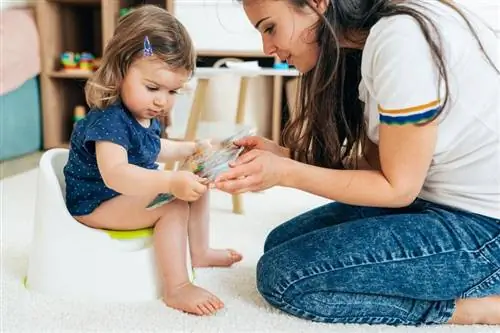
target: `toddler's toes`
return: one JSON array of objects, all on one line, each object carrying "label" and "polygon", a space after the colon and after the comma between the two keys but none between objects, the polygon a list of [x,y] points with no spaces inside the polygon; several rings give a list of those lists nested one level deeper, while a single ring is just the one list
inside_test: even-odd
[{"label": "toddler's toes", "polygon": [[198,310],[200,311],[200,315],[210,315],[214,313],[216,311],[211,310],[206,304],[202,303],[202,304],[197,305]]},{"label": "toddler's toes", "polygon": [[232,262],[235,263],[241,261],[243,257],[242,256],[240,253],[232,249],[228,249],[228,252]]},{"label": "toddler's toes", "polygon": [[213,296],[209,298],[208,302],[217,310],[222,309],[224,307],[224,303],[218,298],[215,296]]}]

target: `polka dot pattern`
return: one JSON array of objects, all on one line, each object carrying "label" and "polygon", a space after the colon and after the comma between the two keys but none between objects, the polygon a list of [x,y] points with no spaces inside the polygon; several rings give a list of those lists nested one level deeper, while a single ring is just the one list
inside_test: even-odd
[{"label": "polka dot pattern", "polygon": [[95,143],[99,141],[109,141],[124,147],[127,151],[129,163],[148,169],[155,169],[159,167],[156,163],[160,150],[160,139],[161,127],[158,119],[153,119],[149,128],[142,127],[128,110],[122,104],[118,103],[104,110],[91,110],[86,116],[76,124],[71,137],[69,158],[64,170],[64,174],[66,182],[66,202],[69,212],[73,215],[88,215],[103,202],[120,194],[106,186],[98,169],[95,152]]}]

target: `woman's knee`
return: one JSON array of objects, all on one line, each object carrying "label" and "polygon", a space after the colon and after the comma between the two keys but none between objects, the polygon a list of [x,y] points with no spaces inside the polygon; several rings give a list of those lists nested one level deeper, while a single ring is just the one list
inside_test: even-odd
[{"label": "woman's knee", "polygon": [[271,249],[278,245],[282,242],[282,239],[280,229],[282,228],[282,224],[271,231],[267,236],[264,243],[264,253],[268,252]]},{"label": "woman's knee", "polygon": [[257,288],[262,297],[275,306],[279,306],[281,302],[281,295],[279,289],[279,279],[277,275],[278,272],[276,268],[275,261],[276,259],[274,255],[264,254],[259,260],[256,269],[256,280]]}]

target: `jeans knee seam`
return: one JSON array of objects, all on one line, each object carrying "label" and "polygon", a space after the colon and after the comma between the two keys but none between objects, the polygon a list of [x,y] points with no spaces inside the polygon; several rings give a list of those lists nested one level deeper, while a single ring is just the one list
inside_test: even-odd
[{"label": "jeans knee seam", "polygon": [[394,323],[398,322],[402,324],[408,324],[412,322],[407,319],[405,319],[398,317],[384,317],[362,316],[358,317],[348,316],[338,316],[333,320],[329,320],[330,318],[322,316],[317,315],[296,307],[291,304],[282,298],[282,302],[284,303],[284,307],[288,309],[288,310],[292,310],[296,313],[302,313],[308,316],[313,318],[317,321],[335,323],[335,322],[350,323],[365,323],[372,320],[376,320],[380,324],[387,324]]},{"label": "jeans knee seam", "polygon": [[[321,299],[313,296],[313,297],[316,301],[326,305],[330,304],[326,302],[325,302]],[[380,306],[380,303],[365,302],[362,304],[369,305],[375,305]],[[401,307],[395,306],[392,307],[395,308],[399,310],[404,311],[405,309]]]},{"label": "jeans knee seam", "polygon": [[483,250],[487,248],[489,245],[498,241],[500,241],[500,234],[498,235],[489,241],[487,242],[477,249],[471,252],[477,252],[482,258],[495,267],[500,269],[500,266],[494,263],[484,255]]},{"label": "jeans knee seam", "polygon": [[462,294],[462,298],[467,298],[472,296],[476,291],[481,289],[484,286],[492,281],[500,281],[500,268],[494,272],[486,278],[471,288],[466,291]]}]

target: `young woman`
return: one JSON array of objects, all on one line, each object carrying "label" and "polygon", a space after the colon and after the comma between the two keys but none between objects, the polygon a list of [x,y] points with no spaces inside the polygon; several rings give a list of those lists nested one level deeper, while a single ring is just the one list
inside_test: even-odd
[{"label": "young woman", "polygon": [[475,16],[450,1],[366,0],[243,0],[243,7],[250,21],[261,34],[265,52],[286,60],[302,73],[297,109],[284,131],[284,148],[260,137],[250,137],[236,142],[248,149],[231,169],[217,180],[217,187],[231,193],[261,190],[277,185],[295,188],[336,201],[296,217],[273,230],[267,238],[257,269],[257,286],[263,297],[273,305],[293,315],[317,321],[337,323],[424,324],[459,323],[500,324],[500,193],[499,66],[494,63],[497,40],[493,32]]}]

